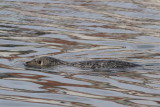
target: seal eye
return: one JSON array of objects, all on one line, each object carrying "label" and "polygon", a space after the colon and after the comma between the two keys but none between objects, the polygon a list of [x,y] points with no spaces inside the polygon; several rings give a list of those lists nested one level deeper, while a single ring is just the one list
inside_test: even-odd
[{"label": "seal eye", "polygon": [[41,64],[43,62],[39,61],[38,60],[38,64]]}]

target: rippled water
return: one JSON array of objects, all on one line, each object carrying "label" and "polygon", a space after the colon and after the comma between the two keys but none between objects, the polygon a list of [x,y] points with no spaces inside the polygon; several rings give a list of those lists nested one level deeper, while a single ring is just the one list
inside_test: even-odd
[{"label": "rippled water", "polygon": [[[160,0],[1,0],[0,5],[0,70],[0,105],[3,107],[32,107],[54,107],[68,106],[77,107],[89,107],[93,106],[100,107],[127,107],[131,106],[138,107],[160,107],[160,22]],[[37,56],[52,56],[69,62],[97,59],[114,59],[127,61],[136,63],[144,66],[141,69],[137,68],[122,72],[105,72],[87,71],[66,66],[56,67],[52,69],[32,69],[26,68],[23,63]]]}]

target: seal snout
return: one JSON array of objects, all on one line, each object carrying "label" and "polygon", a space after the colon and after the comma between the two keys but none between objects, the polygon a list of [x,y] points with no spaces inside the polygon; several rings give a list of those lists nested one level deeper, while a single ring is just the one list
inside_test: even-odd
[{"label": "seal snout", "polygon": [[30,65],[30,61],[24,63],[25,66],[29,66]]}]

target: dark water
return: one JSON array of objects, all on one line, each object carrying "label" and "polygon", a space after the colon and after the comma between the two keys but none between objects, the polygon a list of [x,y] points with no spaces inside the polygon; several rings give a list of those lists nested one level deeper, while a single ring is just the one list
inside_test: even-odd
[{"label": "dark water", "polygon": [[[65,106],[76,107],[107,107],[128,107],[132,106],[137,107],[160,107],[160,22],[160,0],[1,0],[0,3],[0,105],[3,107],[57,107]],[[114,59],[132,62],[142,65],[143,68],[130,69],[125,72],[96,72],[81,70],[82,69],[63,66],[50,69],[32,69],[26,68],[23,63],[37,56],[52,56],[67,61],[77,61],[97,59]]]}]

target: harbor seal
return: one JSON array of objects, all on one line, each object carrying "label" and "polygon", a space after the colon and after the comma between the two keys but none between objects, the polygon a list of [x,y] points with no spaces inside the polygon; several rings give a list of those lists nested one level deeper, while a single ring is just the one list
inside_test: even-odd
[{"label": "harbor seal", "polygon": [[129,62],[124,61],[112,60],[94,60],[86,61],[72,62],[68,62],[58,59],[51,57],[39,57],[25,63],[27,64],[24,65],[31,67],[35,67],[42,68],[55,66],[60,65],[65,65],[77,67],[82,68],[99,69],[116,69],[120,68],[121,69],[133,67],[139,66],[140,65]]}]

